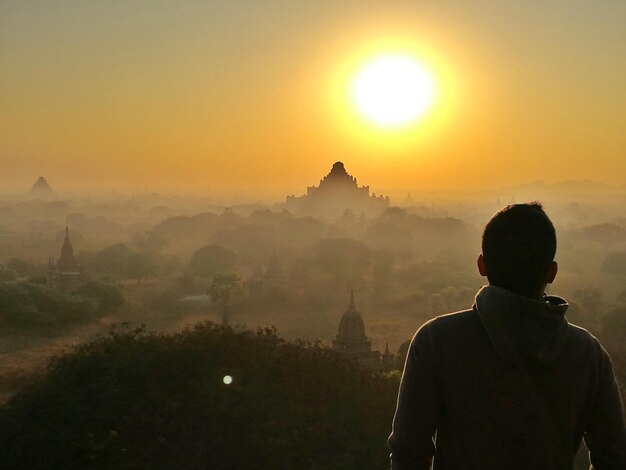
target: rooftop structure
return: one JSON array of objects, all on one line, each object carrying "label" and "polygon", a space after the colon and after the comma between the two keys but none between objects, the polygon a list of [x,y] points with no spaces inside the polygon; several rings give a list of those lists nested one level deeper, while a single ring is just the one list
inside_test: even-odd
[{"label": "rooftop structure", "polygon": [[40,176],[30,189],[29,194],[32,196],[40,197],[44,197],[53,196],[54,192],[44,177]]},{"label": "rooftop structure", "polygon": [[[333,342],[333,349],[341,353],[349,360],[363,368],[375,371],[379,371],[383,369],[383,364],[381,361],[381,355],[379,351],[372,351],[370,342],[365,333],[365,326],[361,314],[356,310],[353,291],[351,293],[350,300],[348,308],[341,318],[337,335]],[[390,354],[387,349],[385,354]]]},{"label": "rooftop structure", "polygon": [[373,216],[380,214],[389,206],[389,197],[374,194],[370,195],[369,186],[358,186],[357,180],[347,172],[342,162],[335,162],[330,171],[320,182],[318,186],[308,187],[305,195],[299,196],[287,196],[286,200],[287,210],[298,214],[327,217],[339,217],[349,210],[358,215],[363,214]]},{"label": "rooftop structure", "polygon": [[69,229],[66,225],[64,242],[63,243],[60,256],[55,264],[51,256],[49,260],[47,278],[47,285],[52,288],[64,293],[70,293],[80,286],[84,280],[84,273],[82,268],[75,259],[73,249],[69,235]]}]

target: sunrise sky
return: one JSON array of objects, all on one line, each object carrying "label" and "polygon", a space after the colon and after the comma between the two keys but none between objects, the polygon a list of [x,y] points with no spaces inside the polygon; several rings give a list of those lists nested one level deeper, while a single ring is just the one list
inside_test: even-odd
[{"label": "sunrise sky", "polygon": [[[277,196],[302,192],[326,173],[334,161],[341,160],[358,181],[382,192],[419,188],[499,187],[539,180],[591,179],[614,184],[626,184],[626,2],[617,0],[571,1],[348,1],[260,0],[196,1],[0,1],[0,184],[3,191],[26,189],[42,174],[59,190],[104,189],[174,191],[239,190]],[[378,55],[401,52],[416,58],[431,72],[438,93],[428,114],[412,125],[399,129],[381,129],[359,117],[348,95],[356,71]]]}]

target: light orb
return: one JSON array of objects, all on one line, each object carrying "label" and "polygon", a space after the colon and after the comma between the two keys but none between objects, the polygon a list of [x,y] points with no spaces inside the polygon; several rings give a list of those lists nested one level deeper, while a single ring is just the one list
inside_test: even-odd
[{"label": "light orb", "polygon": [[233,380],[232,376],[228,375],[225,375],[223,378],[223,382],[225,385],[229,385],[232,384]]},{"label": "light orb", "polygon": [[366,118],[380,125],[387,127],[397,127],[413,122],[426,113],[434,100],[435,90],[434,80],[426,68],[413,57],[401,55],[386,55],[370,62],[359,71],[354,82],[353,91],[353,98],[357,109]]}]

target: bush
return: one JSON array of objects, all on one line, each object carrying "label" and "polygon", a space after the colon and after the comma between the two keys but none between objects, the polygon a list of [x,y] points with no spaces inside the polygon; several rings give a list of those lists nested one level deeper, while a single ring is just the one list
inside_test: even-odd
[{"label": "bush", "polygon": [[94,299],[87,299],[82,297],[65,295],[41,285],[24,282],[17,283],[0,283],[0,329],[42,329],[46,330],[72,324],[84,322],[95,318],[97,304]]},{"label": "bush", "polygon": [[0,267],[0,282],[6,282],[15,280],[18,278],[18,274],[15,270],[8,268]]},{"label": "bush", "polygon": [[96,300],[98,304],[98,312],[103,314],[116,312],[124,304],[124,298],[121,290],[116,284],[111,284],[96,280],[89,280],[76,289],[76,293],[80,296],[86,298],[92,298]]},{"label": "bush", "polygon": [[238,253],[231,248],[220,245],[206,245],[196,250],[192,256],[189,263],[190,274],[202,277],[212,277],[218,274],[229,273],[235,270],[238,260]]},{"label": "bush", "polygon": [[[45,378],[12,398],[0,411],[0,459],[4,469],[31,468],[64,469],[70,468],[145,469],[167,468],[186,469],[210,468],[249,469],[388,469],[386,440],[390,427],[397,387],[397,378],[376,377],[354,368],[329,349],[314,344],[282,341],[272,330],[240,331],[207,323],[171,336],[147,334],[139,330],[123,333],[116,332],[79,347],[72,353],[55,360]],[[232,384],[226,385],[222,379],[227,375],[233,376]]]}]

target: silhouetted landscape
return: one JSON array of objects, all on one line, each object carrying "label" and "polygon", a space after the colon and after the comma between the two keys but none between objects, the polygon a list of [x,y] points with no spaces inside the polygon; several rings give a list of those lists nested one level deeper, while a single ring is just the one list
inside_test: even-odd
[{"label": "silhouetted landscape", "polygon": [[[240,469],[262,459],[266,468],[285,468],[301,460],[306,468],[384,468],[385,442],[409,338],[424,321],[438,315],[472,306],[474,294],[484,282],[475,269],[482,224],[507,196],[513,201],[538,186],[559,232],[559,279],[552,290],[569,299],[568,320],[594,332],[610,350],[621,384],[626,378],[626,219],[620,216],[626,206],[626,189],[608,186],[591,201],[584,196],[592,182],[512,187],[470,202],[411,200],[372,199],[337,162],[318,190],[325,192],[318,202],[312,191],[292,213],[288,202],[219,205],[203,199],[148,195],[108,198],[69,196],[49,191],[2,197],[0,346],[5,357],[1,365],[3,407],[0,422],[7,439],[2,460],[12,468],[35,468],[38,461],[50,462],[50,468],[78,467],[152,468],[165,461],[178,468],[195,468],[227,460]],[[68,457],[63,442],[75,442],[75,453]],[[214,440],[216,429],[233,429]],[[221,383],[225,375],[232,377],[232,384]]]},{"label": "silhouetted landscape", "polygon": [[[556,229],[558,275],[545,291],[567,300],[566,320],[591,332],[610,355],[622,398],[626,402],[626,186],[624,2],[528,3],[511,1],[391,2],[218,1],[126,2],[0,1],[0,469],[257,469],[350,470],[389,468],[392,424],[405,363],[416,331],[432,318],[472,307],[479,289],[489,282],[478,269],[484,225],[503,207],[539,200]],[[584,443],[576,455],[575,470],[590,468]],[[533,420],[530,442],[545,441]]]}]

